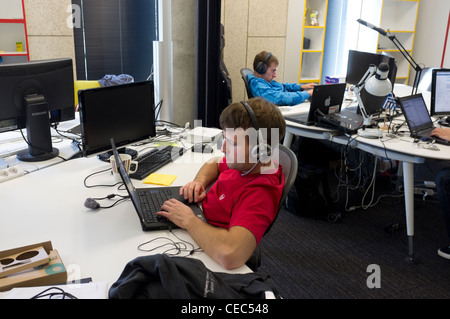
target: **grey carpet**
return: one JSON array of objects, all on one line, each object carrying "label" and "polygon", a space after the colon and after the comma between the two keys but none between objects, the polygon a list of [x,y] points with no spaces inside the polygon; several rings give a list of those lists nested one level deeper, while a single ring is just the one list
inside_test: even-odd
[{"label": "grey carpet", "polygon": [[[442,221],[439,202],[432,200],[424,202],[419,197],[415,202],[415,226],[414,247],[418,263],[413,265],[405,262],[408,244],[406,233],[403,200],[389,200],[369,209],[344,213],[341,221],[337,223],[329,223],[325,221],[304,218],[283,209],[280,213],[270,233],[265,236],[261,242],[262,264],[259,270],[270,273],[278,287],[283,298],[290,299],[297,298],[314,299],[331,298],[350,299],[359,298],[363,299],[382,298],[450,298],[450,262],[437,255],[437,249],[448,242]],[[367,272],[367,267],[372,264],[380,266],[380,288],[368,288],[367,281],[372,272]],[[385,232],[385,226],[394,221],[404,226],[394,232]]]}]

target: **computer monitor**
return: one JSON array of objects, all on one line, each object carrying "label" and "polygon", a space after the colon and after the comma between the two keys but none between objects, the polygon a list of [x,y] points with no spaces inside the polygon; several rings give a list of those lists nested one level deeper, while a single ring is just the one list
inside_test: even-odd
[{"label": "computer monitor", "polygon": [[59,154],[58,149],[52,147],[50,124],[71,120],[75,118],[74,96],[74,84],[72,59],[64,58],[65,59],[41,60],[0,64],[0,132],[3,132],[26,128],[27,134],[26,138],[28,149],[17,153],[17,158],[23,161],[36,162],[51,159]]},{"label": "computer monitor", "polygon": [[112,154],[110,139],[113,138],[120,152],[126,152],[133,156],[137,155],[135,151],[124,148],[124,146],[152,137],[156,136],[154,102],[154,85],[153,81],[143,81],[111,86],[88,89],[79,91],[80,120],[82,137],[82,152],[85,157],[92,155],[97,154],[101,160],[108,160]]},{"label": "computer monitor", "polygon": [[431,101],[430,110],[431,116],[450,116],[450,69],[433,69],[432,72],[431,97]]},{"label": "computer monitor", "polygon": [[389,73],[388,77],[392,84],[392,87],[394,87],[397,71],[397,67],[396,63],[395,58],[391,56],[386,52],[382,52],[382,54],[378,54],[372,53],[353,50],[349,50],[348,63],[347,67],[346,82],[350,84],[357,85],[367,71],[370,65],[374,65],[378,67],[379,63],[387,63],[389,66]]}]

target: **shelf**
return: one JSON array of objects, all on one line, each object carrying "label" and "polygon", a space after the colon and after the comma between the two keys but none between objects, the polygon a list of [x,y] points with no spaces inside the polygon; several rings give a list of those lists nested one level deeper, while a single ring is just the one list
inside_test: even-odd
[{"label": "shelf", "polygon": [[25,20],[23,19],[0,19],[0,23],[16,23],[21,24],[25,23]]},{"label": "shelf", "polygon": [[413,1],[407,1],[383,0],[382,16],[380,26],[383,29],[407,31],[414,32],[415,30],[419,4],[419,0]]},{"label": "shelf", "polygon": [[29,54],[25,51],[21,52],[11,52],[5,51],[4,53],[0,52],[0,56],[26,56]]},{"label": "shelf", "polygon": [[[304,19],[303,21],[302,40],[302,44],[300,52],[300,60],[299,83],[303,83],[316,82],[320,83],[321,79],[322,65],[324,42],[326,26],[326,21],[328,4],[328,0],[306,0],[303,15]],[[318,25],[310,25],[309,13],[313,10],[318,12],[317,20]],[[309,47],[304,48],[304,40],[309,38]]]},{"label": "shelf", "polygon": [[[4,57],[8,57],[7,62],[22,60],[25,58],[29,61],[28,35],[27,35],[26,20],[24,6],[24,0],[0,0],[0,7],[2,7],[2,11],[0,13],[0,48],[3,52],[0,56]],[[16,43],[22,42],[23,51],[18,52]],[[2,62],[6,63],[5,58]]]},{"label": "shelf", "polygon": [[[382,9],[382,13],[380,23],[381,28],[389,31],[388,35],[395,36],[405,49],[411,56],[413,51],[415,32],[417,19],[420,0],[383,0]],[[398,71],[397,72],[396,82],[408,84],[410,69],[410,64],[390,39],[387,37],[380,35],[378,36],[377,53],[387,52],[396,59]]]}]

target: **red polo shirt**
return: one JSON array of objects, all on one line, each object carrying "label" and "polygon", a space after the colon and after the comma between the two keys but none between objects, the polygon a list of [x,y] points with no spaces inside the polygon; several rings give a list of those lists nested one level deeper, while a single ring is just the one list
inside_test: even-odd
[{"label": "red polo shirt", "polygon": [[281,164],[277,171],[271,174],[249,174],[243,177],[240,171],[228,168],[225,158],[219,165],[220,174],[217,181],[210,190],[203,202],[204,215],[210,224],[228,229],[235,226],[241,226],[246,228],[255,235],[258,245],[266,230],[276,216],[284,185],[284,179]]}]

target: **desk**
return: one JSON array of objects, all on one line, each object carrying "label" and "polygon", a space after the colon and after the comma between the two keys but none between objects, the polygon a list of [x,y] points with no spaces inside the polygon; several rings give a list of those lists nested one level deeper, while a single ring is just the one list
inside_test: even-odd
[{"label": "desk", "polygon": [[[407,233],[409,242],[407,262],[414,262],[413,235],[414,237],[414,164],[422,164],[427,159],[450,160],[450,146],[438,145],[439,151],[424,149],[418,147],[409,136],[409,134],[401,138],[392,139],[385,135],[380,139],[372,139],[361,137],[355,135],[350,138],[333,130],[321,128],[314,126],[308,126],[289,121],[286,121],[287,126],[285,139],[283,143],[285,146],[289,147],[292,141],[293,135],[297,135],[312,138],[327,140],[340,144],[345,145],[349,143],[353,147],[378,156],[400,161],[402,164],[404,186]],[[396,96],[403,96],[410,95],[410,87],[396,84],[394,89]],[[421,92],[428,106],[430,102],[430,92]],[[289,112],[282,112],[286,116]],[[406,123],[404,128],[407,130]]]},{"label": "desk", "polygon": [[[4,166],[20,166],[26,173],[35,171],[57,164],[61,163],[65,160],[69,159],[79,152],[79,148],[74,144],[73,144],[71,139],[62,137],[52,128],[51,130],[53,147],[57,148],[59,151],[59,156],[47,161],[37,162],[23,162],[18,160],[15,154],[4,158],[0,158],[0,169],[4,168]],[[13,145],[16,143],[24,144],[22,136],[19,130],[15,131],[0,133],[0,147],[7,147],[8,141],[14,140],[9,143]],[[80,124],[78,112],[76,114],[75,119],[61,123],[58,127],[58,131],[65,131],[75,126]],[[64,135],[75,139],[77,136],[67,133]]]},{"label": "desk", "polygon": [[[46,168],[0,184],[0,238],[0,250],[7,249],[50,240],[64,262],[71,280],[90,277],[96,282],[108,282],[110,286],[118,279],[127,262],[139,256],[162,253],[167,247],[147,254],[138,250],[138,245],[159,236],[168,237],[178,241],[169,231],[143,232],[132,203],[128,200],[110,209],[89,210],[82,205],[87,197],[103,197],[113,193],[127,194],[125,191],[118,191],[116,187],[107,187],[85,188],[83,182],[87,175],[108,168],[110,164],[99,161],[95,156],[91,158],[79,158]],[[172,185],[183,185],[194,177],[207,155],[189,152],[175,162],[164,167],[157,172],[179,175]],[[192,257],[199,259],[212,271],[228,272],[203,252],[195,252]],[[94,176],[88,179],[88,184],[114,184],[113,178],[108,171]],[[179,237],[196,245],[186,231],[179,229],[174,231]],[[244,273],[250,271],[247,266],[230,271],[234,273]],[[132,180],[137,187],[153,187],[136,180]],[[147,248],[155,248],[158,244],[150,244]],[[102,201],[102,205],[108,205]]]}]

